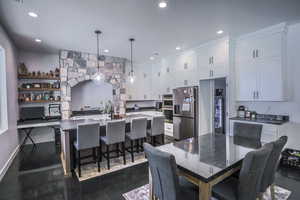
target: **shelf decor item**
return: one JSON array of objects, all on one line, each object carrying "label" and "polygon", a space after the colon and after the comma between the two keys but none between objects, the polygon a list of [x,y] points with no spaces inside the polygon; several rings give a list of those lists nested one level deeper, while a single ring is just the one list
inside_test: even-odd
[{"label": "shelf decor item", "polygon": [[27,75],[28,74],[28,70],[25,64],[26,63],[20,63],[18,70],[19,75]]}]

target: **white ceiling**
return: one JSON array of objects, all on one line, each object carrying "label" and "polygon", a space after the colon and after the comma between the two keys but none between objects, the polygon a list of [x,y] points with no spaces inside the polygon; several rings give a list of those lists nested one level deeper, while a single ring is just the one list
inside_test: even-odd
[{"label": "white ceiling", "polygon": [[[0,0],[0,16],[1,22],[6,28],[19,48],[32,51],[56,52],[60,49],[68,49],[94,53],[96,49],[94,30],[99,29],[103,31],[100,44],[101,50],[110,49],[109,55],[129,58],[129,43],[128,38],[134,36],[136,40],[134,50],[134,59],[138,61],[148,60],[151,55],[155,52],[165,55],[173,53],[178,45],[184,48],[189,48],[218,37],[216,31],[220,29],[224,30],[224,35],[237,35],[256,30],[271,25],[285,21],[293,23],[300,19],[300,0],[170,0],[167,9],[160,9],[157,5],[157,0],[24,0],[21,4],[13,0]],[[35,12],[40,16],[35,19],[28,16],[29,11]],[[33,41],[38,37],[43,41],[40,45]]]}]

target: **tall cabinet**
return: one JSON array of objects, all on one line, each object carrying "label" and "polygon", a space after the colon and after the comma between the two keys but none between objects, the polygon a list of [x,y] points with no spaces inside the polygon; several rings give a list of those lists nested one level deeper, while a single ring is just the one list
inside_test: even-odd
[{"label": "tall cabinet", "polygon": [[226,77],[228,74],[229,58],[228,60],[229,48],[229,41],[226,37],[221,39],[212,41],[201,46],[197,48],[197,62],[199,73],[199,79],[201,80],[218,78],[222,77]]},{"label": "tall cabinet", "polygon": [[245,35],[237,39],[236,44],[235,62],[236,80],[236,87],[237,101],[285,101],[288,96],[286,88],[286,63],[287,29],[286,25],[284,23],[249,34]]}]

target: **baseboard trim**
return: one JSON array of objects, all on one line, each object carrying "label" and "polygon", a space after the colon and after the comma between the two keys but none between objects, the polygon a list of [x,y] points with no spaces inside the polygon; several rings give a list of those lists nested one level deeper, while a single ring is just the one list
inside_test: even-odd
[{"label": "baseboard trim", "polygon": [[7,161],[4,166],[0,171],[0,182],[1,182],[3,178],[10,166],[16,156],[20,149],[20,145],[17,145],[17,146],[14,150],[12,154],[11,154],[9,159]]}]

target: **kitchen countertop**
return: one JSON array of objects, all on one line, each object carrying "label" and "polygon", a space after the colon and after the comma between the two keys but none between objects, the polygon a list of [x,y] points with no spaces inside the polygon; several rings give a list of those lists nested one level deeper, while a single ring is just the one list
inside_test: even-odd
[{"label": "kitchen countertop", "polygon": [[[80,117],[78,116],[72,119],[66,120],[61,120],[60,126],[61,124],[61,129],[64,131],[72,130],[77,128],[77,124],[91,122],[100,123],[100,126],[105,126],[108,120],[109,121],[112,119],[108,119],[106,116],[102,115],[91,115],[87,116],[82,116]],[[145,117],[149,120],[150,120],[155,116],[163,116],[163,113],[155,111],[145,111],[143,112],[136,112],[126,113],[126,118],[125,116],[126,123],[130,123],[131,119],[135,118],[144,117]]]},{"label": "kitchen countertop", "polygon": [[232,120],[245,121],[250,122],[263,123],[267,124],[280,125],[284,124],[288,122],[288,120],[280,120],[264,119],[253,119],[245,118],[237,117],[233,117],[229,119]]}]

